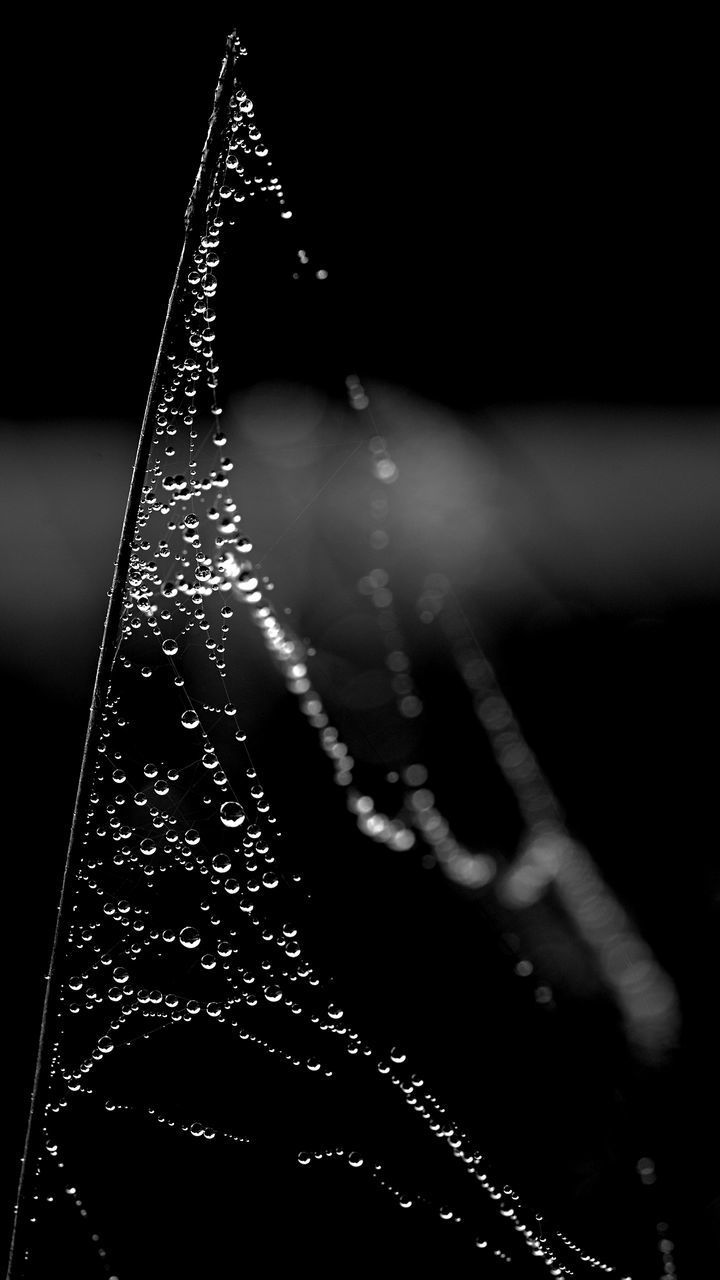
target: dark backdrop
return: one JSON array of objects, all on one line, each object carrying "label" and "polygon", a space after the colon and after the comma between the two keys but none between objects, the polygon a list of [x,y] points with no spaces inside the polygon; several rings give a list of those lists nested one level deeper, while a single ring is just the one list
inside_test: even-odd
[{"label": "dark backdrop", "polygon": [[[263,278],[281,270],[260,230],[253,292],[226,312],[226,342],[237,342],[236,390],[283,378],[338,390],[350,367],[470,415],[481,433],[485,405],[583,404],[611,414],[638,406],[680,415],[691,405],[711,422],[717,395],[717,202],[713,179],[717,108],[707,32],[664,27],[657,16],[631,30],[624,19],[480,14],[477,27],[447,9],[431,21],[363,8],[355,17],[277,12],[262,21],[231,15],[248,47],[247,84],[295,214],[293,234],[328,271],[328,292],[274,311],[263,294]],[[5,525],[9,623],[2,646],[5,709],[6,1007],[9,1067],[5,1169],[10,1202],[20,1149],[55,901],[83,740],[88,700],[127,478],[182,234],[182,216],[205,133],[226,23],[200,17],[148,24],[119,11],[92,18],[7,23],[3,44],[4,201],[3,439],[18,512]],[[655,1275],[655,1218],[667,1211],[689,1260],[717,1259],[714,1013],[715,837],[718,593],[706,583],[677,603],[639,610],[575,608],[570,623],[539,635],[521,622],[496,640],[510,688],[542,742],[548,768],[575,824],[621,889],[681,990],[686,1019],[682,1056],[662,1072],[635,1078],[632,1067],[582,1055],[582,1014],[547,1036],[548,1063],[537,1089],[550,1111],[557,1064],[576,1052],[578,1107],[592,1129],[605,1080],[619,1081],[629,1108],[615,1095],[607,1170],[618,1175],[608,1196],[608,1240]],[[554,1166],[550,1119],[522,1147],[523,1126],[500,1110],[487,1123],[493,1151],[512,1145],[512,1173],[537,1192],[547,1162],[551,1201],[591,1220],[588,1200],[578,1207],[561,1140]],[[75,475],[92,523],[83,539],[82,503],[64,544],[45,507],[32,506],[38,478],[51,493],[55,466],[60,489]],[[661,1167],[662,1208],[646,1207],[632,1170],[649,1143]],[[58,677],[52,609],[77,608],[82,627]],[[507,1013],[507,1071],[526,1045],[511,1001]],[[98,595],[81,547],[90,538],[108,572]],[[388,878],[384,911],[390,923],[407,889]],[[109,464],[87,469],[100,486],[87,495],[82,450]],[[456,1027],[469,1015],[461,992],[450,1001]],[[34,638],[27,641],[11,601],[21,601]],[[691,1167],[688,1136],[700,1133],[703,1151]],[[474,947],[474,918],[467,917],[460,947]],[[279,1190],[275,1210],[282,1225],[286,1204]],[[592,1247],[603,1247],[599,1212]],[[453,1075],[440,1052],[435,1070]],[[606,791],[587,782],[606,773]]]}]

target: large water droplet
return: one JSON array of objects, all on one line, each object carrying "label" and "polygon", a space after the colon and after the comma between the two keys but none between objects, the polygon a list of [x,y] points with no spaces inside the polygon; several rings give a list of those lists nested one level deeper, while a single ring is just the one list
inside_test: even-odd
[{"label": "large water droplet", "polygon": [[242,807],[238,802],[232,801],[228,801],[221,806],[220,813],[221,820],[225,826],[232,828],[240,827],[245,821],[246,816]]}]

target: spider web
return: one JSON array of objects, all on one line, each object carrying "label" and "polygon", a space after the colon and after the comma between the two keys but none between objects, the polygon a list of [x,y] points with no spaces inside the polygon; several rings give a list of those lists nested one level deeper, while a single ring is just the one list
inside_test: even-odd
[{"label": "spider web", "polygon": [[[75,1275],[155,1274],[169,1263],[176,1276],[250,1248],[248,1222],[283,1225],[287,1241],[261,1239],[274,1265],[292,1266],[309,1198],[332,1204],[332,1229],[317,1221],[309,1253],[321,1267],[362,1265],[357,1219],[338,1222],[337,1196],[379,1216],[416,1216],[409,1233],[464,1275],[481,1256],[488,1272],[562,1276],[620,1273],[555,1227],[504,1179],[381,1016],[369,1035],[366,1007],[356,1021],[325,968],[327,932],[306,881],[328,800],[273,794],[256,762],[243,716],[249,617],[332,764],[339,806],[352,812],[357,830],[378,854],[406,853],[422,842],[453,882],[478,890],[494,881],[502,868],[498,856],[466,846],[437,807],[411,726],[423,712],[383,556],[388,543],[388,493],[399,475],[389,444],[375,424],[339,465],[369,459],[374,488],[371,546],[378,559],[359,587],[375,608],[403,734],[384,770],[403,798],[390,815],[357,778],[357,766],[311,679],[312,646],[270,599],[234,490],[234,465],[223,423],[215,307],[225,244],[242,207],[270,199],[283,223],[293,218],[237,70],[243,47],[231,36],[201,168],[188,211],[188,236],[167,321],[136,470],[136,509],[130,504],[115,588],[118,628],[105,634],[106,681],[99,680],[51,972],[11,1274],[43,1275],[61,1240],[73,1253]],[[517,798],[530,806],[531,849],[567,838],[556,807],[486,666],[462,651],[456,618],[450,633],[487,734],[506,732],[495,752]],[[528,853],[507,884],[517,893],[539,890]],[[436,575],[426,581],[425,602],[432,618],[441,613],[448,589]],[[110,1238],[102,1226],[131,1218],[139,1224],[130,1243]],[[346,380],[352,409],[367,412],[371,403],[358,377]],[[144,1229],[163,1242],[164,1255],[138,1253]],[[284,836],[285,825],[297,825],[299,804],[306,832],[301,848]],[[323,279],[300,249],[297,272]],[[303,1175],[314,1180],[312,1192],[297,1191]],[[652,966],[647,982],[663,983]]]}]

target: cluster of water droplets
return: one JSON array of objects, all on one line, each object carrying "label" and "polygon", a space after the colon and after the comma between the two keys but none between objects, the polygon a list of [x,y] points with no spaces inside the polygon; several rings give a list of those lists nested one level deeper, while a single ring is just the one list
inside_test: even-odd
[{"label": "cluster of water droplets", "polygon": [[[467,1226],[471,1243],[510,1263],[519,1249],[542,1262],[554,1277],[576,1276],[578,1265],[607,1274],[614,1268],[584,1252],[523,1205],[514,1189],[493,1179],[486,1159],[397,1047],[378,1049],[363,1038],[312,964],[302,924],[306,892],[302,875],[288,864],[269,795],[254,766],[227,662],[227,642],[236,609],[246,607],[331,762],[361,833],[397,852],[410,850],[419,834],[441,863],[467,883],[471,863],[482,883],[493,875],[491,860],[462,851],[435,805],[424,766],[411,760],[403,767],[404,801],[396,817],[386,816],[353,783],[353,763],[308,676],[308,650],[271,606],[231,489],[233,464],[221,424],[215,307],[228,209],[260,193],[276,202],[283,221],[291,217],[246,92],[234,86],[201,232],[185,268],[178,310],[153,407],[153,438],[124,590],[122,619],[108,692],[100,716],[90,794],[72,874],[59,955],[59,1013],[52,1028],[50,1087],[44,1102],[44,1152],[31,1174],[32,1218],[40,1230],[42,1200],[53,1200],[57,1179],[83,1219],[87,1210],[65,1170],[59,1122],[82,1099],[119,1121],[131,1111],[154,1126],[202,1140],[247,1147],[258,1139],[218,1127],[200,1115],[178,1116],[152,1099],[143,1103],[122,1098],[123,1071],[108,1072],[150,1038],[195,1024],[224,1028],[228,1035],[294,1071],[332,1079],[339,1059],[373,1070],[474,1180],[479,1199],[476,1221],[449,1205],[433,1205],[420,1186],[398,1185],[381,1160],[344,1147],[294,1153],[297,1167],[337,1159],[352,1176],[369,1176],[403,1209],[428,1208],[451,1227]],[[399,714],[410,721],[422,712],[393,603],[387,570],[379,564],[360,585],[378,611]],[[399,475],[385,440],[376,432],[370,439],[371,464],[378,484],[371,546],[379,556],[388,544],[383,493]],[[366,409],[369,401],[357,377],[347,384],[354,408]],[[288,1017],[304,1024],[308,1049],[285,1035]],[[112,1274],[106,1247],[88,1225],[101,1267]],[[277,1031],[254,1019],[259,1009],[277,1012]],[[491,1208],[494,1212],[493,1241],[481,1227]]]}]

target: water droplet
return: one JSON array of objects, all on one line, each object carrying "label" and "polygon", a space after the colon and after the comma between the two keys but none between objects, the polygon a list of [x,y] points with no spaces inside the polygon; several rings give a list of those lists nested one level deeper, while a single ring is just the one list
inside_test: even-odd
[{"label": "water droplet", "polygon": [[228,801],[221,806],[220,813],[221,820],[226,827],[233,828],[240,827],[245,821],[246,816],[242,807],[238,802],[232,801]]}]

